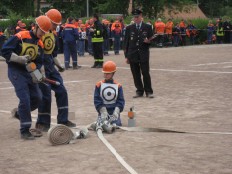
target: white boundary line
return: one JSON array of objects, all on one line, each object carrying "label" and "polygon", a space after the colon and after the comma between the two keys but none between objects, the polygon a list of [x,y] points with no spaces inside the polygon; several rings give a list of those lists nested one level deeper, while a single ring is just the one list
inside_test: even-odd
[{"label": "white boundary line", "polygon": [[[232,74],[232,71],[205,71],[191,70],[182,70],[168,69],[155,69],[151,68],[150,71],[156,71],[171,72],[185,72],[200,73],[211,73],[226,74]],[[117,67],[120,69],[131,69],[128,67]]]},{"label": "white boundary line", "polygon": [[0,88],[0,90],[11,89],[15,88],[13,87],[8,87],[4,88]]},{"label": "white boundary line", "polygon": [[213,65],[217,65],[220,64],[218,65],[225,64],[232,64],[232,62],[220,62],[218,63],[208,63],[202,64],[190,65],[191,66],[202,66]]}]

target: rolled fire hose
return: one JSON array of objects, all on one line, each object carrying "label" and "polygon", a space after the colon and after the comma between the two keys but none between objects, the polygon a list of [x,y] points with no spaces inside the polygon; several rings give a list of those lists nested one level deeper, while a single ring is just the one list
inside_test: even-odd
[{"label": "rolled fire hose", "polygon": [[49,142],[53,145],[62,145],[66,144],[73,143],[77,140],[75,139],[83,139],[87,137],[88,135],[88,129],[85,127],[75,127],[72,129],[77,129],[79,130],[75,131],[66,126],[61,124],[57,124],[48,130],[48,138]]},{"label": "rolled fire hose", "polygon": [[64,125],[59,124],[55,126],[50,128],[48,131],[48,138],[49,142],[53,145],[58,145],[69,144],[72,139],[73,139],[74,135],[74,134],[71,129]]}]

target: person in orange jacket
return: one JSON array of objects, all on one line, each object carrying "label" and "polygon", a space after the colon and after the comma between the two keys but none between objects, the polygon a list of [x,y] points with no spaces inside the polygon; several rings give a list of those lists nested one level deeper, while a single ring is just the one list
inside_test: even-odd
[{"label": "person in orange jacket", "polygon": [[172,42],[172,37],[173,23],[171,18],[169,19],[168,20],[168,21],[165,26],[165,33],[167,37],[168,41],[168,45],[169,43],[171,46]]},{"label": "person in orange jacket", "polygon": [[162,47],[163,47],[164,33],[165,29],[165,25],[162,21],[161,18],[157,18],[159,19],[155,22],[154,26],[155,30],[155,34],[159,35],[157,37],[157,46]]},{"label": "person in orange jacket", "polygon": [[180,33],[181,39],[180,38],[181,42],[181,43],[183,46],[186,45],[186,25],[184,21],[184,19],[182,19],[179,24],[180,29]]},{"label": "person in orange jacket", "polygon": [[119,21],[115,21],[113,24],[115,25],[113,27],[112,25],[112,29],[111,31],[114,48],[114,51],[115,55],[119,55],[120,46],[120,42],[122,39],[122,30],[121,25]]}]

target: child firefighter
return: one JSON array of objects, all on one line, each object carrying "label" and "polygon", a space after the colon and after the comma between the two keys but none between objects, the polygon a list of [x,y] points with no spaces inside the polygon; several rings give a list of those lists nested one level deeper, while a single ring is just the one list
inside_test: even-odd
[{"label": "child firefighter", "polygon": [[112,133],[112,125],[115,124],[118,126],[122,125],[120,117],[120,112],[122,112],[124,108],[125,102],[123,94],[123,90],[121,84],[117,83],[113,78],[116,71],[116,64],[112,61],[108,61],[104,63],[102,72],[104,73],[104,80],[99,81],[96,85],[95,87],[94,96],[94,104],[96,109],[98,113],[98,118],[96,123],[92,126],[95,130],[99,129],[99,128],[108,133]]}]

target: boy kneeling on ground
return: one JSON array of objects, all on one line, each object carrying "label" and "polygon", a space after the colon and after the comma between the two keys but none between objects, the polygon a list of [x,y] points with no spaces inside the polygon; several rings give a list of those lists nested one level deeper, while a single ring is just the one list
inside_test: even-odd
[{"label": "boy kneeling on ground", "polygon": [[121,84],[117,83],[113,78],[116,71],[116,64],[112,61],[108,61],[104,63],[102,72],[104,73],[104,80],[99,81],[96,85],[95,87],[94,96],[94,104],[96,109],[98,113],[98,117],[96,122],[92,125],[93,130],[98,130],[99,128],[108,133],[112,133],[116,124],[116,126],[120,126],[122,125],[120,117],[120,112],[122,112],[124,108],[125,102],[123,94],[123,90]]}]

